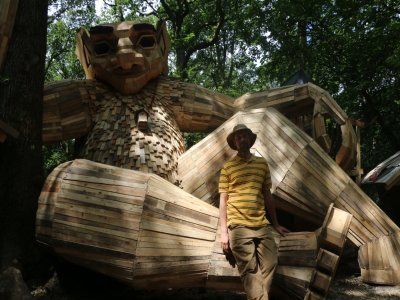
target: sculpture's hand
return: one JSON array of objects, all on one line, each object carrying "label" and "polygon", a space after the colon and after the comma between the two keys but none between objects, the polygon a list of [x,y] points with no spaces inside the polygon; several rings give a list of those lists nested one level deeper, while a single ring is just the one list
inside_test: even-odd
[{"label": "sculpture's hand", "polygon": [[277,232],[283,236],[284,236],[288,233],[290,233],[290,230],[289,230],[283,226],[279,225],[275,225],[274,227]]}]

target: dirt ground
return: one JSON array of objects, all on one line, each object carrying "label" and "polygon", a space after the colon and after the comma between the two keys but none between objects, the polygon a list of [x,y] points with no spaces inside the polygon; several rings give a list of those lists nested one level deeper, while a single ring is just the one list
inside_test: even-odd
[{"label": "dirt ground", "polygon": [[[208,290],[199,288],[191,289],[182,289],[162,291],[137,291],[118,282],[112,280],[107,277],[73,265],[67,264],[60,264],[53,273],[54,275],[46,284],[34,283],[29,284],[34,298],[38,300],[97,300],[167,300],[246,300],[245,294],[241,292]],[[335,299],[345,300],[350,299],[400,299],[400,286],[378,286],[366,284],[361,282],[360,273],[354,253],[343,257],[329,291],[327,298],[328,300]],[[271,300],[281,300],[276,297]]]}]

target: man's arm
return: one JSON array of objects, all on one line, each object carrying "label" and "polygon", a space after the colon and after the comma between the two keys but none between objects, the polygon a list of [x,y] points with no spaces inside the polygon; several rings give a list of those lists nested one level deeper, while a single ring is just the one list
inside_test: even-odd
[{"label": "man's arm", "polygon": [[270,216],[273,227],[275,228],[277,232],[284,236],[285,234],[290,232],[288,229],[280,225],[279,224],[276,213],[276,208],[274,199],[269,189],[265,187],[263,189],[265,205],[266,210]]},{"label": "man's arm", "polygon": [[226,193],[220,193],[219,215],[220,217],[220,234],[221,246],[224,252],[228,252],[229,250],[229,242],[227,224],[227,206],[228,194]]}]

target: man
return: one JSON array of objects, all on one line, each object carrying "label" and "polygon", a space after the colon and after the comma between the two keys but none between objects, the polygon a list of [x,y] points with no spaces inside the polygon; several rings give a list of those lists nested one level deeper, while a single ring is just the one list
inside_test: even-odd
[{"label": "man", "polygon": [[[221,245],[225,253],[233,252],[248,300],[268,300],[268,294],[277,262],[277,248],[272,233],[272,227],[282,235],[289,232],[285,227],[279,225],[276,214],[275,205],[270,191],[271,185],[271,178],[267,162],[264,158],[254,156],[249,152],[256,139],[256,135],[243,124],[238,124],[228,136],[227,141],[230,147],[238,152],[234,158],[226,162],[222,168],[219,182],[220,204]],[[267,218],[267,211],[271,219],[272,226]]]}]

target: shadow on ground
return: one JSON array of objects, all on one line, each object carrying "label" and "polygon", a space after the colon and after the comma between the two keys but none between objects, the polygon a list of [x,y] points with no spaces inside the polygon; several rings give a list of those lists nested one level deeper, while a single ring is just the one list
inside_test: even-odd
[{"label": "shadow on ground", "polygon": [[[43,300],[107,300],[111,299],[120,300],[226,300],[246,300],[245,294],[241,292],[208,290],[200,288],[186,289],[173,289],[165,291],[137,291],[132,288],[111,279],[105,276],[77,266],[63,262],[59,262],[55,269],[54,276],[44,284],[31,284],[32,295],[34,295],[34,299]],[[350,251],[343,257],[326,299],[328,300],[337,299],[343,300],[366,299],[400,299],[400,286],[377,286],[366,284],[361,281],[360,273],[357,262],[357,255],[355,251]]]}]

